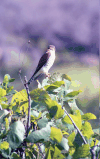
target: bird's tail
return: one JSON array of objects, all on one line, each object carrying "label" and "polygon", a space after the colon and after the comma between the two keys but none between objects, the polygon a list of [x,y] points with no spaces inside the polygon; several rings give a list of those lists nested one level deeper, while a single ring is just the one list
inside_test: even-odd
[{"label": "bird's tail", "polygon": [[40,73],[39,75],[34,78],[34,80],[36,80],[44,73]]},{"label": "bird's tail", "polygon": [[28,82],[28,86],[34,79],[34,75],[33,75]]},{"label": "bird's tail", "polygon": [[32,76],[28,82],[28,86],[33,80],[37,80],[39,76],[40,77],[43,73],[39,74],[38,76],[34,77],[34,75]]}]

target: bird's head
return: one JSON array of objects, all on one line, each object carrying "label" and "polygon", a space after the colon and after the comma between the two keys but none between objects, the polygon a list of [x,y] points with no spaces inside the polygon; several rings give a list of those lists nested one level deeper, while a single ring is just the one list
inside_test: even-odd
[{"label": "bird's head", "polygon": [[55,51],[55,46],[53,45],[49,45],[49,49],[53,51]]}]

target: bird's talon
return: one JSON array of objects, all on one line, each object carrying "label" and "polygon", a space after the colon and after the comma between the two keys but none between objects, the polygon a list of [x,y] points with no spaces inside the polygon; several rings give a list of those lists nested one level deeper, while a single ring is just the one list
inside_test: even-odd
[{"label": "bird's talon", "polygon": [[49,72],[48,77],[49,79],[51,76]]},{"label": "bird's talon", "polygon": [[49,72],[47,75],[46,73],[46,77],[50,78],[49,77],[51,76]]}]

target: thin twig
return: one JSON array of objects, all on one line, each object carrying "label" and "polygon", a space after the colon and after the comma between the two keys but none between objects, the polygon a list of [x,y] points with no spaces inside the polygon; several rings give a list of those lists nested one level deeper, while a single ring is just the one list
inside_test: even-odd
[{"label": "thin twig", "polygon": [[[100,151],[99,149],[98,154],[95,152],[97,151],[97,147],[100,147],[100,145],[98,144],[94,146],[93,146],[90,150],[92,158],[93,159],[98,159],[99,157]],[[96,153],[97,155],[96,157]]]},{"label": "thin twig", "polygon": [[[19,58],[19,67],[20,65],[19,72],[18,73],[21,81],[24,87],[24,83],[21,77],[21,75],[23,64],[23,60],[21,65],[20,58],[21,51],[20,49]],[[30,39],[28,42],[28,46],[26,52],[27,54],[29,47],[30,43]],[[25,58],[25,53],[24,56]],[[26,45],[26,44],[25,43],[25,45]],[[24,58],[23,59],[24,61]]]},{"label": "thin twig", "polygon": [[28,112],[27,123],[26,134],[26,138],[28,135],[28,131],[30,127],[30,123],[31,115],[31,100],[29,92],[29,88],[27,83],[27,79],[26,76],[24,77],[25,85],[28,97]]},{"label": "thin twig", "polygon": [[[77,130],[84,142],[84,144],[87,144],[87,142],[79,129],[76,125],[72,118],[70,116],[65,109],[66,116],[67,114],[68,116],[72,122],[74,126]],[[97,158],[96,157],[96,147],[100,146],[98,145],[97,145],[92,148],[90,148],[90,151],[92,158],[93,159],[98,159],[98,158],[100,151],[98,153]],[[95,143],[94,144],[95,146]]]},{"label": "thin twig", "polygon": [[40,143],[37,143],[37,145],[39,149],[40,154],[42,155],[42,159],[46,158],[45,157],[45,156],[42,151],[40,145]]},{"label": "thin twig", "polygon": [[97,155],[97,158],[96,159],[100,158],[99,157],[100,151],[100,149]]},{"label": "thin twig", "polygon": [[96,159],[95,152],[95,145],[94,147],[90,149],[91,157],[92,159]]},{"label": "thin twig", "polygon": [[70,116],[65,109],[65,112],[68,116],[72,122],[74,126],[77,130],[84,142],[84,144],[87,144],[87,142],[79,129],[76,125],[72,118]]}]

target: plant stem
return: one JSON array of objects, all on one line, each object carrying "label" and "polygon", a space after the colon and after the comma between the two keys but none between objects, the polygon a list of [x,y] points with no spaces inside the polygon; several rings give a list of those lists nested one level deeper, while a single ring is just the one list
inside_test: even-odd
[{"label": "plant stem", "polygon": [[29,88],[27,83],[27,79],[26,76],[24,77],[26,92],[27,90],[28,100],[28,112],[27,123],[26,134],[26,138],[28,135],[28,131],[30,127],[30,123],[31,115],[31,100],[29,92]]},{"label": "plant stem", "polygon": [[65,109],[65,112],[68,116],[72,122],[74,126],[77,130],[83,140],[84,144],[87,144],[87,142],[79,129],[76,125],[72,118],[70,116]]}]

